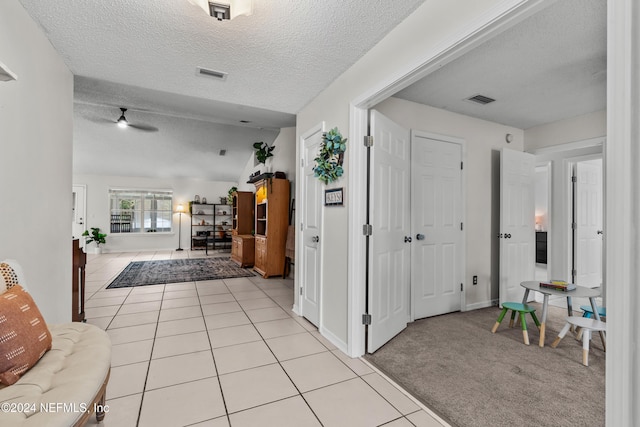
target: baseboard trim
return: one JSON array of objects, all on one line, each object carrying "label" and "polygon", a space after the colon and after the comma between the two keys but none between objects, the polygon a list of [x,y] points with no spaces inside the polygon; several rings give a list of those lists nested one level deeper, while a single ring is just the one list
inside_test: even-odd
[{"label": "baseboard trim", "polygon": [[463,311],[468,311],[485,308],[499,305],[499,300],[495,299],[487,301],[485,301],[466,305],[465,310]]},{"label": "baseboard trim", "polygon": [[325,328],[320,326],[319,331],[323,336],[339,349],[339,350],[348,355],[348,347],[347,343],[340,339],[334,334]]}]

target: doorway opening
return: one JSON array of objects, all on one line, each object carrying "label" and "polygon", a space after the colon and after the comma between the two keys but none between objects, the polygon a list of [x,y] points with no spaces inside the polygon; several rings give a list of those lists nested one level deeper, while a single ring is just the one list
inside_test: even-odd
[{"label": "doorway opening", "polygon": [[545,281],[550,279],[547,265],[550,258],[548,243],[548,237],[550,233],[551,217],[550,202],[551,204],[550,174],[551,164],[549,162],[535,167],[535,178],[534,182],[535,194],[535,232],[536,236],[535,243],[535,280]]}]

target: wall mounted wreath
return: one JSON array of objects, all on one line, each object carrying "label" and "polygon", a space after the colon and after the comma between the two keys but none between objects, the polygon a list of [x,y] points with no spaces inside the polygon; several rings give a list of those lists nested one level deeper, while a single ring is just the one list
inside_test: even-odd
[{"label": "wall mounted wreath", "polygon": [[333,128],[328,132],[323,133],[323,141],[318,156],[314,159],[316,164],[313,169],[315,177],[326,184],[328,184],[338,179],[343,175],[344,171],[342,166],[344,154],[346,147],[347,138],[343,138],[337,128]]}]

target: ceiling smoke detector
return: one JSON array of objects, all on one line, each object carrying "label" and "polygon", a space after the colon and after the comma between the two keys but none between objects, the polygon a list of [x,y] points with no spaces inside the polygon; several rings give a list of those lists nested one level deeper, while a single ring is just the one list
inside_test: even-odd
[{"label": "ceiling smoke detector", "polygon": [[485,105],[496,101],[495,99],[479,94],[473,96],[466,99],[468,101],[469,101],[483,105]]}]

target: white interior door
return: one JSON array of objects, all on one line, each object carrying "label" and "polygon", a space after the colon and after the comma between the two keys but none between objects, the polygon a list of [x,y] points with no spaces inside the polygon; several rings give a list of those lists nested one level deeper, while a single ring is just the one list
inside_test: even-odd
[{"label": "white interior door", "polygon": [[602,285],[602,254],[603,210],[602,159],[576,163],[575,211],[574,215],[576,226],[574,232],[575,264],[575,283],[583,286],[596,287]]},{"label": "white interior door", "polygon": [[321,278],[321,244],[320,240],[321,232],[321,210],[322,188],[321,182],[314,175],[313,168],[315,164],[314,159],[319,151],[322,140],[322,126],[319,126],[302,137],[302,146],[303,154],[301,167],[303,180],[302,199],[302,231],[301,235],[302,249],[302,258],[300,271],[302,272],[301,312],[305,318],[318,327],[320,322]]},{"label": "white interior door", "polygon": [[524,290],[519,284],[524,280],[534,280],[535,242],[535,214],[534,195],[535,157],[530,154],[503,148],[501,152],[500,169],[500,229],[499,233],[500,245],[500,303],[508,301],[521,301]]},{"label": "white interior door", "polygon": [[84,248],[84,240],[81,236],[86,229],[85,221],[86,215],[86,187],[82,185],[74,185],[72,188],[72,239],[80,239],[80,246]]},{"label": "white interior door", "polygon": [[370,126],[375,145],[371,148],[370,175],[372,186],[370,197],[370,222],[373,228],[372,235],[370,239],[368,309],[371,316],[371,323],[368,329],[368,341],[367,350],[372,353],[405,328],[409,318],[410,241],[410,132],[373,109],[370,113]]},{"label": "white interior door", "polygon": [[411,159],[411,221],[412,225],[411,298],[414,319],[438,315],[461,310],[461,301],[463,269],[462,192],[462,148],[460,144],[430,138],[417,132],[412,136]]}]

